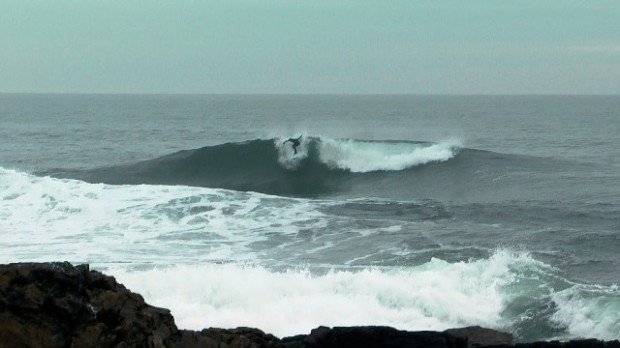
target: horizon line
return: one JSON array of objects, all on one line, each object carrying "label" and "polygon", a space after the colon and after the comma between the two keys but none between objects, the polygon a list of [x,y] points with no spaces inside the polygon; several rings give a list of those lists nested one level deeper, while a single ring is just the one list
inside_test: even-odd
[{"label": "horizon line", "polygon": [[0,92],[0,95],[66,95],[85,96],[90,95],[127,96],[620,96],[620,94],[608,93],[610,94],[594,93],[590,94],[574,93],[533,93],[529,94],[523,93],[464,93],[460,94],[454,93],[242,93],[238,92],[232,93],[163,93],[137,92]]}]

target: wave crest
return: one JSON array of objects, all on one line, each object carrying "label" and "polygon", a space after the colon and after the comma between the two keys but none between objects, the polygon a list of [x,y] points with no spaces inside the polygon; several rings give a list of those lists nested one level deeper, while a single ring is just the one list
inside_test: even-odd
[{"label": "wave crest", "polygon": [[254,140],[204,147],[199,149],[182,151],[154,159],[127,165],[53,173],[55,177],[76,179],[93,183],[179,185],[196,186],[258,192],[280,195],[307,196],[343,191],[376,182],[376,175],[390,175],[434,162],[442,162],[453,158],[457,152],[456,142],[434,144],[418,142],[387,141],[338,140],[325,138],[303,137],[295,155],[291,143],[284,143],[285,139]]},{"label": "wave crest", "polygon": [[453,141],[429,145],[409,142],[369,142],[349,140],[339,140],[325,139],[318,143],[320,160],[332,167],[362,173],[374,171],[397,171],[431,162],[439,162],[446,161],[454,157],[456,148],[460,146],[459,142]]},{"label": "wave crest", "polygon": [[[281,337],[309,331],[316,326],[386,325],[405,330],[442,330],[453,327],[477,325],[513,332],[519,342],[539,339],[570,339],[587,336],[602,339],[619,339],[617,310],[620,297],[617,287],[598,286],[599,290],[586,301],[579,289],[593,286],[573,283],[563,278],[550,266],[534,259],[526,253],[517,253],[498,249],[491,257],[467,262],[449,262],[435,258],[422,265],[388,269],[369,268],[344,270],[333,270],[317,274],[308,269],[294,269],[275,271],[261,266],[233,264],[181,265],[144,270],[129,270],[123,266],[107,270],[128,287],[143,294],[148,302],[171,309],[180,327],[190,329],[199,329],[205,326],[234,327],[241,325],[258,327]],[[541,338],[541,330],[548,333]]]},{"label": "wave crest", "polygon": [[439,162],[446,161],[454,157],[457,148],[461,146],[460,141],[451,141],[434,144],[415,142],[381,141],[368,141],[348,139],[336,139],[303,137],[296,151],[284,139],[275,139],[274,144],[278,153],[278,161],[285,169],[296,170],[310,156],[316,156],[316,160],[326,165],[330,168],[348,171],[354,173],[364,173],[376,171],[400,171],[414,166],[421,165],[431,162]]}]

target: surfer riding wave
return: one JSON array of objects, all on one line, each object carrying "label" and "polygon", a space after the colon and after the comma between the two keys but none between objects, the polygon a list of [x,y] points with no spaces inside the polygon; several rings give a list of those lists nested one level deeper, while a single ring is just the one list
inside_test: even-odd
[{"label": "surfer riding wave", "polygon": [[290,138],[282,143],[285,144],[288,142],[290,142],[292,143],[292,147],[296,156],[297,152],[297,148],[300,144],[300,140],[302,137],[302,135],[299,136],[301,137],[295,138]]}]

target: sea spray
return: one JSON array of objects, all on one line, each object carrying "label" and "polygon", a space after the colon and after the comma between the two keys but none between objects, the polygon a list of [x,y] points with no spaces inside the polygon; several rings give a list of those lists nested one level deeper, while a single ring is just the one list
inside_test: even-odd
[{"label": "sea spray", "polygon": [[306,332],[319,325],[387,325],[410,330],[434,329],[439,330],[466,324],[500,328],[505,323],[500,314],[503,307],[501,286],[514,278],[504,260],[482,260],[466,263],[450,263],[435,258],[428,263],[417,267],[387,269],[335,270],[315,275],[310,269],[292,269],[274,272],[266,267],[230,264],[164,267],[145,271],[131,271],[117,267],[107,270],[127,286],[140,292],[151,303],[171,309],[178,325],[183,328],[198,329],[209,326],[222,327],[253,326],[280,336],[291,335]]},{"label": "sea spray", "polygon": [[[106,270],[131,289],[138,291],[152,304],[170,308],[180,328],[199,329],[210,326],[221,327],[252,326],[280,336],[299,334],[318,326],[387,325],[406,330],[442,330],[453,327],[477,325],[514,332],[519,340],[528,340],[541,332],[522,331],[519,327],[525,319],[539,323],[538,331],[544,326],[556,335],[545,337],[564,339],[587,336],[609,339],[619,339],[616,308],[620,297],[617,287],[607,287],[584,308],[583,298],[565,297],[566,292],[574,292],[582,286],[551,274],[553,268],[532,258],[529,254],[498,250],[491,257],[467,262],[448,262],[434,258],[420,266],[384,268],[338,269],[325,271],[311,268],[291,268],[284,270],[275,270],[260,266],[244,264],[181,265],[132,271],[125,266],[115,266]],[[509,307],[519,307],[524,290],[534,297],[550,300],[519,312],[510,311]],[[550,318],[544,310],[550,306],[555,309]],[[592,306],[593,302],[610,305],[610,308]],[[571,322],[561,322],[560,318],[567,318]],[[588,317],[586,321],[575,319]]]},{"label": "sea spray", "polygon": [[440,162],[450,160],[455,154],[457,148],[461,146],[460,141],[452,141],[435,144],[423,144],[403,142],[374,142],[347,140],[322,139],[318,144],[320,160],[332,167],[359,173],[375,171],[396,171],[431,162]]}]

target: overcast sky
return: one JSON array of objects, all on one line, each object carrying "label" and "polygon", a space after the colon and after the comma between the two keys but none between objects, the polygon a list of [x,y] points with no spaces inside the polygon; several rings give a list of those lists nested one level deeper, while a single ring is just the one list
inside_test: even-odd
[{"label": "overcast sky", "polygon": [[106,0],[0,0],[0,92],[109,93],[292,93],[499,94],[620,94],[620,1],[524,0],[520,1],[484,0],[426,1],[356,0],[231,0],[219,1],[161,0]]}]

